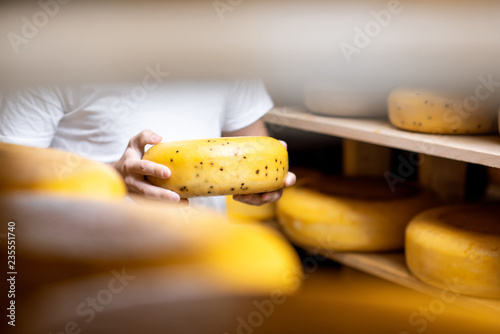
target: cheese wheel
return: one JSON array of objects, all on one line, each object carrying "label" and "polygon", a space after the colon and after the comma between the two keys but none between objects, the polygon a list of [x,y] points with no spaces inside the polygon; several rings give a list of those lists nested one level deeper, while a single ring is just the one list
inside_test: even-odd
[{"label": "cheese wheel", "polygon": [[436,201],[435,195],[428,191],[408,183],[398,184],[393,193],[385,180],[362,177],[324,177],[297,187],[285,189],[283,196],[277,204],[277,214],[281,225],[285,233],[295,243],[304,247],[315,247],[337,251],[382,251],[402,248],[404,243],[404,231],[407,224],[412,217],[419,212],[433,205]]},{"label": "cheese wheel", "polygon": [[0,175],[0,193],[10,193],[20,191],[27,191],[39,193],[56,194],[68,196],[103,199],[115,199],[124,198],[127,193],[126,187],[120,175],[111,166],[99,163],[69,152],[48,148],[38,148],[4,143],[0,143],[0,164],[2,168]]},{"label": "cheese wheel", "polygon": [[[277,288],[284,294],[291,293],[300,285],[301,269],[299,260],[294,250],[280,234],[260,224],[230,224],[227,218],[214,212],[168,206],[157,201],[142,200],[136,203],[68,198],[27,193],[0,196],[0,219],[6,223],[15,217],[18,240],[15,251],[25,274],[22,279],[38,284],[45,279],[61,280],[79,274],[87,274],[124,266],[128,269],[143,267],[185,268],[192,265],[192,272],[226,291],[242,291],[268,294]],[[284,272],[297,278],[298,282],[283,279]]]},{"label": "cheese wheel", "polygon": [[406,89],[400,88],[392,91],[388,98],[388,114],[391,124],[401,129],[417,132],[440,134],[477,134],[494,133],[498,131],[497,114],[490,104],[485,101],[480,101],[474,97],[468,99],[437,92],[421,89]]},{"label": "cheese wheel", "polygon": [[[269,223],[275,220],[276,216],[276,202],[270,203],[258,206],[250,205],[232,199],[232,196],[227,196],[226,199],[227,214],[230,219],[238,219],[242,221],[246,219],[250,219],[250,221],[265,221]],[[290,169],[297,177],[296,185],[311,181],[313,179],[321,178],[322,174],[315,170],[303,167],[291,166]]]},{"label": "cheese wheel", "polygon": [[425,211],[415,217],[409,224],[406,231],[406,261],[411,272],[418,278],[424,282],[440,288],[449,288],[449,284],[453,284],[459,293],[481,297],[500,298],[500,207],[496,205],[464,205],[441,207]]},{"label": "cheese wheel", "polygon": [[206,139],[161,143],[154,146],[145,153],[143,158],[166,166],[171,170],[172,176],[168,179],[162,179],[154,177],[146,177],[152,184],[177,192],[182,198],[208,196],[246,194],[268,192],[277,190],[283,187],[288,170],[288,154],[286,149],[278,140],[268,137],[230,137],[224,138]]}]

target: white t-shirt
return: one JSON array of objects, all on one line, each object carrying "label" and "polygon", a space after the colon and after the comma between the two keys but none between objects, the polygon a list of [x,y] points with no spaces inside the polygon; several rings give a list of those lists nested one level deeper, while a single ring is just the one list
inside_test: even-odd
[{"label": "white t-shirt", "polygon": [[[219,137],[223,131],[234,131],[245,127],[256,121],[271,109],[273,104],[260,79],[240,81],[170,81],[133,84],[79,86],[75,87],[27,88],[7,91],[0,93],[0,141],[36,147],[53,147],[73,152],[90,159],[106,163],[118,160],[122,155],[131,137],[146,129],[150,129],[163,137],[163,141],[170,141]],[[206,204],[218,209],[224,208],[223,198],[207,198],[203,200],[190,201]]]}]

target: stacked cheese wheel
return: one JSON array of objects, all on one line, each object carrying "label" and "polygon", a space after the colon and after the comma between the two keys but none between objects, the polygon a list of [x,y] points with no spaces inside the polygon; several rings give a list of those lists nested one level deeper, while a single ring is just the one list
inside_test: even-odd
[{"label": "stacked cheese wheel", "polygon": [[278,217],[284,231],[292,241],[301,246],[318,248],[340,251],[382,251],[402,248],[404,243],[404,230],[411,217],[436,203],[436,199],[430,192],[407,183],[398,184],[393,192],[386,181],[382,179],[346,177],[322,177],[313,179],[298,186],[286,189],[282,198],[278,203]]},{"label": "stacked cheese wheel", "polygon": [[[17,303],[27,306],[18,310],[23,320],[20,333],[54,332],[71,322],[83,320],[81,314],[75,313],[89,296],[106,301],[113,301],[112,307],[104,308],[88,331],[92,333],[104,333],[106,328],[120,329],[122,333],[129,330],[122,319],[139,314],[156,324],[164,318],[163,311],[177,312],[178,319],[171,318],[172,323],[164,324],[168,328],[183,324],[187,318],[193,317],[197,319],[207,314],[216,315],[205,308],[198,307],[200,302],[210,302],[212,310],[221,301],[234,301],[235,306],[244,299],[278,295],[281,299],[294,292],[300,285],[302,274],[299,260],[293,248],[278,233],[258,224],[230,224],[223,216],[187,208],[168,208],[162,203],[153,201],[136,204],[68,198],[30,193],[17,193],[0,198],[0,219],[6,223],[15,216],[17,241],[16,245],[17,267],[22,273],[16,281]],[[47,291],[43,296],[35,296],[38,291]],[[138,320],[134,319],[130,325],[136,326]],[[150,310],[163,310],[159,314]]]},{"label": "stacked cheese wheel", "polygon": [[145,200],[135,204],[44,195],[27,192],[0,197],[0,218],[6,221],[14,217],[23,224],[17,224],[16,231],[19,235],[19,245],[15,253],[26,260],[36,260],[40,267],[58,268],[52,272],[41,270],[39,275],[24,278],[39,282],[45,275],[65,277],[79,271],[92,272],[102,270],[102,266],[120,264],[132,268],[150,266],[192,266],[198,274],[202,272],[215,284],[226,285],[227,291],[247,288],[249,292],[269,292],[276,287],[290,293],[298,286],[282,280],[282,272],[289,272],[299,277],[299,264],[294,251],[280,235],[266,227],[255,224],[229,224],[223,216],[207,211],[200,214],[196,209],[169,207],[159,202]]},{"label": "stacked cheese wheel", "polygon": [[[288,293],[297,288],[282,280],[282,272],[290,272],[300,278],[299,265],[294,251],[281,236],[265,227],[248,224],[228,224],[224,217],[208,212],[201,213],[194,209],[168,206],[163,203],[142,199],[131,205],[122,201],[127,191],[120,175],[109,166],[85,159],[75,154],[51,149],[42,149],[0,143],[0,161],[2,168],[0,175],[0,217],[5,223],[13,219],[20,222],[16,228],[20,239],[15,254],[27,260],[19,262],[30,263],[25,269],[35,274],[22,276],[36,286],[42,284],[44,278],[48,281],[102,270],[102,264],[113,265],[120,263],[131,267],[193,265],[192,273],[206,273],[206,277],[231,292],[246,290],[250,293],[269,293],[275,288]],[[288,167],[283,155],[278,155],[272,144],[287,152],[279,141],[263,140],[262,145],[269,144],[268,155],[275,153],[272,160],[267,156],[263,162],[255,158],[263,149],[257,150],[253,140],[248,145],[241,139],[231,142],[234,164],[246,167],[229,168],[228,178],[246,178],[249,169],[261,168],[263,175],[254,176],[252,185],[256,188],[270,186],[258,178],[266,179],[266,169],[273,186],[281,187]],[[192,175],[193,180],[207,178],[223,171],[214,173],[210,163],[220,163],[230,158],[222,153],[218,160],[207,160],[207,169],[197,168],[179,174],[189,178],[189,171],[199,172],[200,176]],[[198,160],[191,162],[191,166],[199,162],[202,157],[197,155]],[[182,160],[181,155],[174,152],[176,159]],[[213,151],[227,151],[213,147]]]},{"label": "stacked cheese wheel", "polygon": [[406,258],[409,269],[417,278],[431,285],[444,289],[449,289],[451,285],[457,293],[490,298],[500,298],[500,207],[496,205],[458,205],[432,209],[421,213],[410,222],[406,231]]},{"label": "stacked cheese wheel", "polygon": [[422,89],[408,89],[400,88],[391,92],[388,99],[388,113],[390,122],[395,126],[401,129],[406,130],[425,133],[446,134],[477,134],[494,133],[498,131],[498,120],[496,107],[488,101],[481,101],[474,97],[461,97],[454,95]]},{"label": "stacked cheese wheel", "polygon": [[161,179],[154,177],[147,177],[152,184],[177,192],[183,198],[206,196],[248,194],[274,191],[283,187],[288,170],[288,154],[286,149],[278,140],[268,137],[232,137],[228,138],[221,138],[162,143],[154,146],[146,152],[143,158],[167,166],[172,172],[172,176],[168,179]]},{"label": "stacked cheese wheel", "polygon": [[22,191],[28,191],[32,193],[55,194],[83,198],[106,199],[120,199],[126,196],[126,187],[120,175],[110,166],[93,161],[72,153],[49,148],[44,149],[4,143],[0,143],[0,163],[2,167],[2,173],[0,173],[0,193],[10,193]]},{"label": "stacked cheese wheel", "polygon": [[[226,196],[226,204],[228,217],[232,219],[240,219],[243,221],[247,219],[264,222],[271,223],[274,225],[276,216],[276,202],[263,204],[265,205],[255,206],[246,204],[233,200],[231,196]],[[297,177],[297,185],[310,181],[313,179],[317,179],[321,177],[321,173],[309,168],[292,166],[290,169]]]}]

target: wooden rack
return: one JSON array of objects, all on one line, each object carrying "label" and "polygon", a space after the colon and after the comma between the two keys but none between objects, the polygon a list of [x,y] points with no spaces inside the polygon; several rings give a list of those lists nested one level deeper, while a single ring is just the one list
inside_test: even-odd
[{"label": "wooden rack", "polygon": [[285,107],[272,109],[264,118],[265,122],[281,127],[288,127],[350,139],[395,148],[456,160],[500,168],[500,136],[493,136],[437,135],[416,133],[399,130],[392,126],[387,119],[358,119],[321,116],[309,113],[302,109]]},{"label": "wooden rack", "polygon": [[[357,119],[322,116],[312,114],[302,109],[285,107],[274,109],[265,116],[264,121],[270,125],[273,130],[278,131],[284,127],[289,127],[312,132],[325,134],[347,139],[416,152],[432,156],[500,168],[500,136],[450,136],[414,133],[399,130],[392,126],[387,119]],[[423,283],[410,274],[406,266],[403,253],[374,253],[328,252],[321,255],[346,265],[409,288],[439,298],[442,290]],[[460,295],[456,300],[456,304],[478,311],[500,313],[500,300],[476,298]]]}]

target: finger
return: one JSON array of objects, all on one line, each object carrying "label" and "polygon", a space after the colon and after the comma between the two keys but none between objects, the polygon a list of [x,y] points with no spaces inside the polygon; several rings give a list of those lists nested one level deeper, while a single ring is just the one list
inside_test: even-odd
[{"label": "finger", "polygon": [[281,140],[278,141],[287,149],[287,143],[285,141]]},{"label": "finger", "polygon": [[152,176],[164,179],[171,177],[171,172],[169,168],[165,166],[151,161],[145,160],[135,160],[128,162],[125,166],[125,170],[129,173],[133,174],[137,174],[145,176]]},{"label": "finger", "polygon": [[179,202],[177,203],[182,207],[190,206],[189,205],[189,200],[184,198],[179,200],[181,201]]},{"label": "finger", "polygon": [[152,131],[148,129],[141,131],[140,133],[130,139],[130,146],[137,150],[144,152],[144,147],[148,144],[155,144],[159,143],[162,139],[163,138]]},{"label": "finger", "polygon": [[276,201],[280,198],[282,194],[282,190],[278,190],[278,191],[267,193],[261,194],[257,194],[237,195],[233,196],[233,199],[246,204],[259,206],[268,203]]},{"label": "finger", "polygon": [[285,180],[285,187],[289,187],[295,184],[296,182],[296,175],[292,172],[288,172],[288,173]]},{"label": "finger", "polygon": [[245,195],[235,195],[233,198],[237,201],[241,202],[245,204],[254,205],[258,206],[264,204],[264,200],[263,202],[261,198],[262,196],[259,194],[249,194]]},{"label": "finger", "polygon": [[279,200],[281,198],[283,191],[283,189],[280,189],[280,190],[263,194],[262,197],[262,201],[266,203],[274,202]]},{"label": "finger", "polygon": [[131,177],[126,177],[125,181],[129,189],[142,195],[147,198],[153,199],[164,200],[177,203],[181,201],[180,195],[172,191],[158,187],[144,181]]},{"label": "finger", "polygon": [[170,208],[168,207],[175,208],[181,208],[185,207],[189,205],[189,203],[188,199],[181,199],[180,202],[169,202],[164,200],[148,198],[144,197],[143,195],[139,193],[134,191],[130,191],[129,196],[132,200],[132,201],[136,203],[141,204],[145,203],[146,204],[153,200],[160,202],[162,202],[165,206],[165,208]]}]

